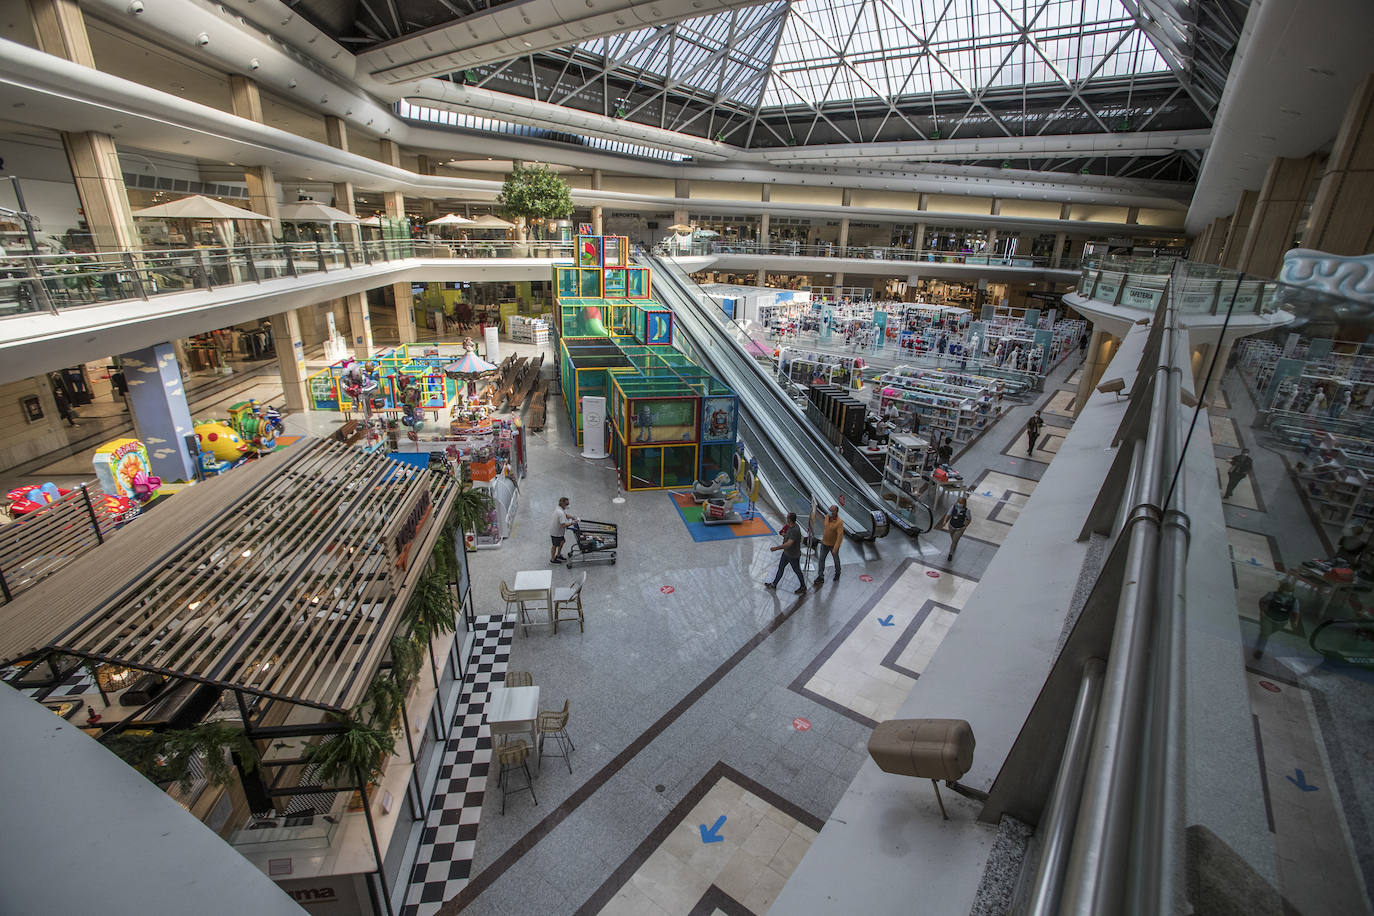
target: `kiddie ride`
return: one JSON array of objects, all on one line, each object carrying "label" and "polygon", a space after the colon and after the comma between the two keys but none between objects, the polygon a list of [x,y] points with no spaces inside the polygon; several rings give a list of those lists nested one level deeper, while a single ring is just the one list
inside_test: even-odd
[{"label": "kiddie ride", "polygon": [[[58,502],[73,491],[66,488],[60,488],[50,481],[38,486],[23,486],[9,491],[6,496],[10,503],[2,508],[11,518],[17,519],[37,513]],[[121,524],[140,515],[140,504],[132,499],[107,493],[91,498],[92,509],[110,517]]]},{"label": "kiddie ride", "polygon": [[[739,462],[737,486],[730,486],[730,475],[722,470],[710,483],[695,481],[690,494],[695,503],[702,506],[702,523],[709,526],[739,524],[753,519],[756,515],[755,507],[757,499],[758,483],[755,462],[747,464]],[[744,516],[734,509],[735,502],[743,498],[748,494],[749,507]]]}]

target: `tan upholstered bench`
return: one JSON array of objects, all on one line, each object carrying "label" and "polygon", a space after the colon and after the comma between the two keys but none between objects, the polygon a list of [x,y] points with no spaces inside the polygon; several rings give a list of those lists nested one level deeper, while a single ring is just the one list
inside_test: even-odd
[{"label": "tan upholstered bench", "polygon": [[874,730],[868,742],[869,754],[880,769],[888,773],[932,780],[943,817],[948,819],[940,794],[938,780],[945,780],[947,787],[974,800],[986,801],[986,794],[958,783],[972,765],[975,741],[971,727],[967,721],[955,719],[905,719],[881,722]]}]

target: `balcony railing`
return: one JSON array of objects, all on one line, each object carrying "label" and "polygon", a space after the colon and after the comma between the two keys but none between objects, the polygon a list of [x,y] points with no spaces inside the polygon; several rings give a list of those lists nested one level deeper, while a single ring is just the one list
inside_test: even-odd
[{"label": "balcony railing", "polygon": [[748,243],[698,239],[686,244],[680,243],[670,237],[659,243],[659,253],[673,257],[733,254],[766,256],[855,259],[904,262],[916,262],[1047,269],[1076,270],[1079,266],[1078,259],[1057,259],[1041,256],[1016,256],[1004,257],[982,253],[953,252],[933,250],[919,250],[897,246],[842,246],[826,243],[809,245],[793,242]]},{"label": "balcony railing", "polygon": [[240,284],[342,270],[407,259],[490,258],[533,257],[571,258],[572,246],[568,243],[535,241],[429,241],[400,239],[353,242],[295,242],[227,247],[47,255],[0,256],[0,317],[49,312],[199,289],[211,290]]}]

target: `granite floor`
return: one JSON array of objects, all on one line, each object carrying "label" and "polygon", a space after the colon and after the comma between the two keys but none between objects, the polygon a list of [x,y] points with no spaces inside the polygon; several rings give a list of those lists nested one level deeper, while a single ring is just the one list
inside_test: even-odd
[{"label": "granite floor", "polygon": [[[572,767],[546,765],[536,779],[539,804],[514,804],[501,816],[498,793],[487,792],[469,883],[437,911],[447,914],[646,912],[764,912],[791,856],[832,810],[862,762],[872,721],[900,703],[990,559],[1045,464],[1003,456],[1002,447],[1079,363],[1076,358],[1054,370],[1045,392],[1010,406],[998,423],[955,456],[955,465],[996,498],[973,497],[975,525],[951,562],[945,562],[948,536],[938,531],[916,540],[895,534],[874,543],[847,542],[841,550],[842,576],[800,597],[761,589],[774,570],[773,537],[695,543],[666,499],[657,493],[618,493],[610,462],[583,459],[571,442],[562,402],[551,400],[547,429],[529,438],[529,477],[523,482],[514,533],[499,549],[476,553],[471,567],[479,612],[489,612],[500,585],[523,569],[548,568],[546,532],[557,498],[568,495],[574,515],[620,526],[617,564],[587,567],[585,633],[563,628],[556,637],[540,630],[515,637],[509,666],[531,672],[546,709],[571,702]],[[724,850],[700,837],[724,813]],[[556,566],[555,584],[571,581],[574,573]],[[763,821],[790,823],[785,836]],[[813,689],[829,680],[828,695]]]}]

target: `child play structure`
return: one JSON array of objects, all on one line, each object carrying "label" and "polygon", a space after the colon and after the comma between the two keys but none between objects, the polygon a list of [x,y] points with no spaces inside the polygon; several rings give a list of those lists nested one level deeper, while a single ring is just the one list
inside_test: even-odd
[{"label": "child play structure", "polygon": [[652,298],[651,270],[629,264],[628,238],[617,236],[578,236],[576,264],[554,266],[555,311],[564,399],[579,447],[584,445],[583,397],[606,398],[608,447],[627,490],[689,487],[697,480],[713,480],[720,474],[731,475],[739,405],[733,392],[675,348],[672,311]]}]

